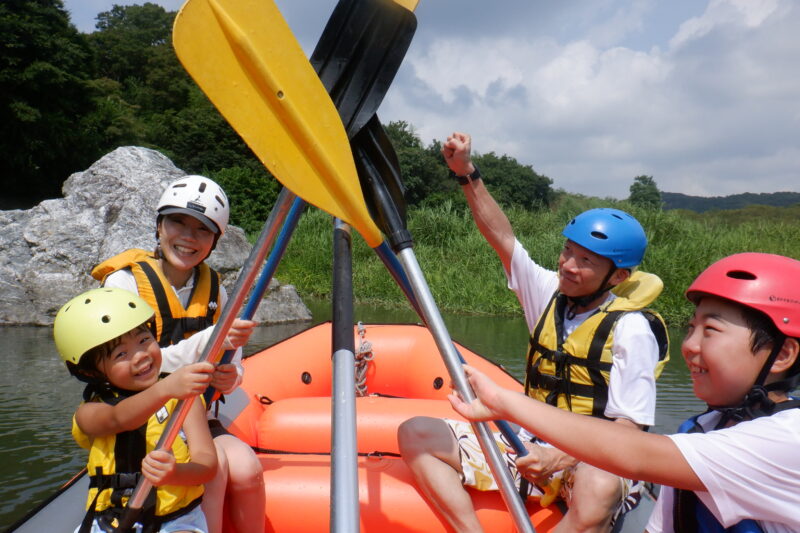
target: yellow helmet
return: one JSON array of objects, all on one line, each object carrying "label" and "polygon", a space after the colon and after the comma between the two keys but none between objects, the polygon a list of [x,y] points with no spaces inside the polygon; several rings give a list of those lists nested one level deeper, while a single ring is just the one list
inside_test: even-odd
[{"label": "yellow helmet", "polygon": [[77,365],[83,355],[91,349],[126,333],[147,321],[154,315],[154,311],[145,301],[135,294],[119,288],[96,288],[80,294],[64,304],[55,317],[53,334],[56,346],[63,362]]}]

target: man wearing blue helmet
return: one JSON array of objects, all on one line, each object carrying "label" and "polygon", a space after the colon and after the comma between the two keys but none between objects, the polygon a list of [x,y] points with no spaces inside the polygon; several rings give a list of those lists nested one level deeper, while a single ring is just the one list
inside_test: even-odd
[{"label": "man wearing blue helmet", "polygon": [[[566,240],[559,257],[557,272],[545,269],[532,260],[513,233],[510,222],[485,187],[470,157],[471,139],[464,133],[453,133],[443,146],[442,153],[464,192],[479,230],[500,257],[511,288],[521,303],[531,336],[528,350],[525,389],[527,395],[563,409],[642,429],[655,424],[655,380],[668,358],[666,327],[658,314],[646,308],[660,293],[663,285],[656,276],[635,270],[642,261],[648,241],[637,219],[621,210],[607,208],[593,209],[577,215],[562,231]],[[538,497],[544,506],[556,496],[563,498],[569,508],[555,532],[609,532],[618,518],[638,503],[640,483],[621,478],[577,460],[523,430],[519,434],[529,453],[518,459],[499,433],[495,437],[525,496]],[[469,423],[418,416],[401,424],[398,435],[401,452],[423,494],[455,531],[483,531],[465,485],[481,491],[498,489]]]}]

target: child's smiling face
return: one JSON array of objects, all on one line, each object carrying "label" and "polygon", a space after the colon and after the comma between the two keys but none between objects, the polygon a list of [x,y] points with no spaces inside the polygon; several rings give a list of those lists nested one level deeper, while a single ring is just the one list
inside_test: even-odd
[{"label": "child's smiling face", "polygon": [[152,334],[148,329],[130,331],[122,336],[119,343],[108,356],[99,361],[98,370],[103,373],[111,384],[121,389],[133,391],[141,391],[152,385],[158,380],[161,363],[161,351]]},{"label": "child's smiling face", "polygon": [[721,407],[738,405],[753,385],[770,352],[770,346],[761,348],[754,354],[751,348],[752,333],[746,323],[738,306],[720,298],[705,296],[700,300],[690,321],[687,333],[682,344],[682,353],[691,374],[695,395],[709,405]]}]

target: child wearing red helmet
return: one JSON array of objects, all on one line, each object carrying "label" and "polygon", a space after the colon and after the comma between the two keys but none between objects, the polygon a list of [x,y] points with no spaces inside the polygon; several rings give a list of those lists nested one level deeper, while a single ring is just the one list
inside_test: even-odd
[{"label": "child wearing red helmet", "polygon": [[678,434],[666,436],[621,428],[602,420],[577,416],[500,388],[474,369],[465,368],[478,399],[468,405],[453,394],[450,401],[458,412],[471,420],[506,419],[522,424],[573,456],[615,474],[653,481],[664,486],[647,528],[650,533],[677,531],[752,531],[781,532],[800,531],[800,402],[788,396],[800,380],[800,284],[800,261],[772,254],[747,253],[730,256],[711,265],[691,284],[686,294],[696,307],[681,349],[690,371],[696,396],[708,404],[709,410],[685,423]]}]

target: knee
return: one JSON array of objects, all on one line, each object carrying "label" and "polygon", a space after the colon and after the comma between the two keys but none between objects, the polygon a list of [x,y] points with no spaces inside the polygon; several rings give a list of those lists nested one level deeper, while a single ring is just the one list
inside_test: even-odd
[{"label": "knee", "polygon": [[226,476],[229,469],[229,463],[228,458],[225,447],[223,446],[215,439],[214,441],[217,458],[217,476],[224,474]]},{"label": "knee", "polygon": [[227,447],[226,451],[230,480],[232,484],[239,488],[244,488],[259,487],[263,486],[263,468],[258,458],[251,448],[241,441],[237,442]]},{"label": "knee", "polygon": [[420,453],[429,452],[433,450],[437,441],[451,437],[451,434],[445,422],[441,419],[419,416],[407,420],[400,424],[397,435],[399,448],[402,455],[407,456],[419,455]]},{"label": "knee", "polygon": [[600,527],[609,523],[621,499],[622,493],[620,478],[610,473],[591,468],[591,470],[582,472],[582,476],[576,477],[571,500],[569,506],[569,513],[574,515],[578,522],[586,529],[590,530],[595,527]]}]

